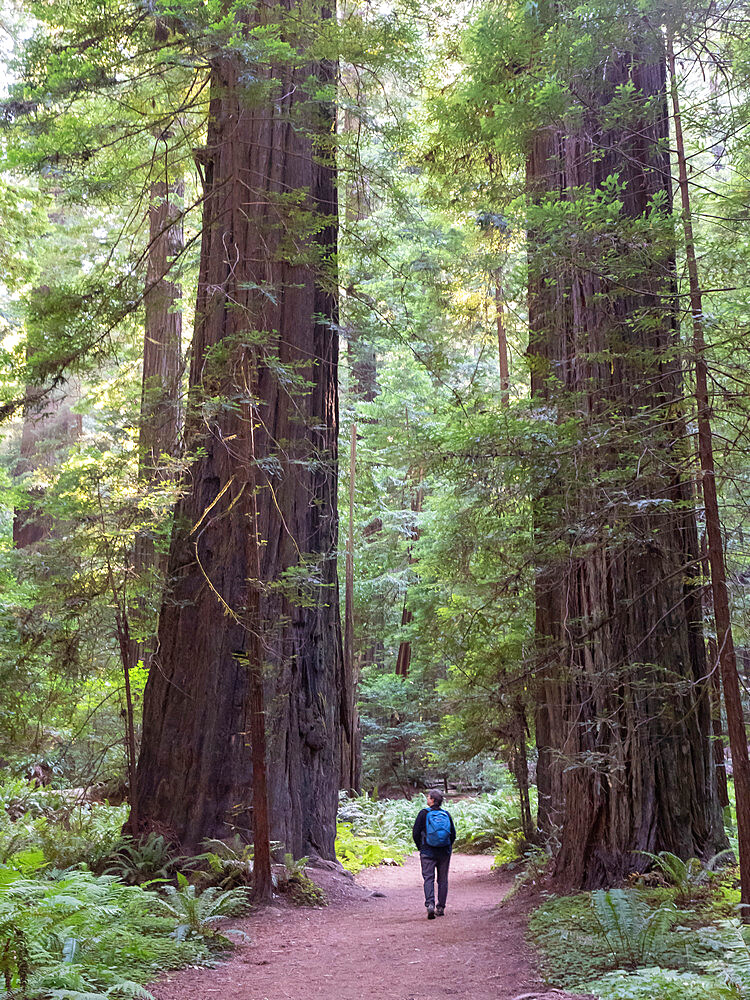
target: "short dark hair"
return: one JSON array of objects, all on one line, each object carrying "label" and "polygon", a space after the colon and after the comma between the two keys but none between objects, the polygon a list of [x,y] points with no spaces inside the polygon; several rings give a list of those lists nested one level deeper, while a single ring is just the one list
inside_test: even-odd
[{"label": "short dark hair", "polygon": [[438,807],[442,805],[443,799],[443,793],[436,789],[431,789],[427,791],[427,796],[433,800],[434,804]]}]

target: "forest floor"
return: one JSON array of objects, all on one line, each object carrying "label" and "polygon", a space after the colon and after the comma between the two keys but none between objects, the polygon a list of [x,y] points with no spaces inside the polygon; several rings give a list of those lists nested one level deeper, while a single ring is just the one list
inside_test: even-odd
[{"label": "forest floor", "polygon": [[273,906],[231,923],[249,936],[224,963],[209,969],[188,969],[163,976],[151,989],[158,1000],[359,1000],[534,1000],[574,1000],[567,994],[542,986],[524,937],[530,902],[520,894],[502,907],[497,906],[513,885],[512,875],[492,873],[488,856],[453,855],[446,916],[428,922],[423,902],[418,857],[413,855],[400,867],[381,867],[361,872],[354,882],[331,872],[313,871],[313,878],[328,892],[329,906],[319,909]]}]

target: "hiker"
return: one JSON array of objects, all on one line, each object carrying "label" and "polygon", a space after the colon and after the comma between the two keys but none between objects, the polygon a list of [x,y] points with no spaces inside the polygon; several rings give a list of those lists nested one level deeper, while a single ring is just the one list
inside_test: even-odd
[{"label": "hiker", "polygon": [[[453,843],[456,837],[456,830],[450,813],[442,809],[443,796],[440,791],[433,789],[426,793],[428,808],[423,808],[416,817],[412,833],[415,844],[419,850],[428,920],[444,915],[447,897],[448,875]],[[437,907],[435,903],[435,876],[437,872],[438,892]]]}]

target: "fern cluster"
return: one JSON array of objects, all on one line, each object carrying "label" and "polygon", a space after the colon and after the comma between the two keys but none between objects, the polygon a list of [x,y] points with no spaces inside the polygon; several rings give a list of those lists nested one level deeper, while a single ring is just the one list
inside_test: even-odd
[{"label": "fern cluster", "polygon": [[750,933],[736,918],[722,919],[714,909],[679,911],[672,900],[676,890],[664,889],[648,892],[635,889],[613,889],[549,900],[531,917],[530,932],[540,950],[545,975],[553,984],[569,988],[576,992],[591,993],[604,1000],[750,1000],[750,950],[744,935]]},{"label": "fern cluster", "polygon": [[[411,833],[417,813],[426,804],[422,795],[413,801],[386,799],[382,800],[366,795],[358,797],[342,796],[338,815],[337,858],[350,870],[381,863],[386,858],[400,859],[414,849]],[[445,805],[452,814],[457,830],[456,850],[478,853],[494,853],[504,844],[517,845],[521,824],[516,794],[509,784],[497,791],[454,802],[446,801]]]}]

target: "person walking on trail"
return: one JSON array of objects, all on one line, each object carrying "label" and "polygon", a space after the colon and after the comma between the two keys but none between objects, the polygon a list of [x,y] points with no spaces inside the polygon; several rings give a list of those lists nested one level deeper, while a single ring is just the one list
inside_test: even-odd
[{"label": "person walking on trail", "polygon": [[[456,838],[456,831],[451,814],[442,808],[443,796],[441,792],[433,789],[426,793],[428,808],[423,808],[416,817],[412,833],[414,843],[419,850],[428,920],[444,915],[447,898],[448,882],[448,874],[452,851],[452,846]],[[437,906],[435,902],[435,877],[437,873],[438,887]]]}]

